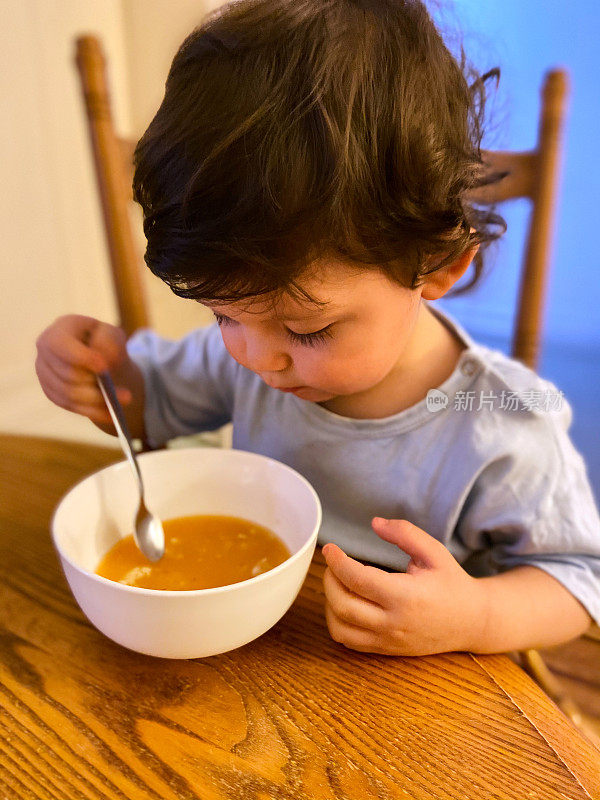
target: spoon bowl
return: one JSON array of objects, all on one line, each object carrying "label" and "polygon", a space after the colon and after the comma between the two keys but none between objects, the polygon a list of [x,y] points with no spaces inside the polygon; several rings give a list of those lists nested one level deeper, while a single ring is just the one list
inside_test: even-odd
[{"label": "spoon bowl", "polygon": [[155,562],[161,559],[165,551],[165,541],[164,530],[160,519],[146,508],[142,494],[140,499],[140,503],[136,517],[134,527],[134,539],[138,547],[141,551],[150,561]]}]

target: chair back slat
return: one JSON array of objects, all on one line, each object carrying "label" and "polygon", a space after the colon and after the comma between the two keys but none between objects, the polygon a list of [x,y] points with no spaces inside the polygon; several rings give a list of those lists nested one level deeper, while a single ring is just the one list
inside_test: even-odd
[{"label": "chair back slat", "polygon": [[503,202],[507,200],[523,197],[535,198],[538,157],[536,151],[518,152],[490,151],[482,150],[482,158],[490,175],[505,175],[496,183],[491,183],[478,188],[469,194],[469,199],[483,205]]}]

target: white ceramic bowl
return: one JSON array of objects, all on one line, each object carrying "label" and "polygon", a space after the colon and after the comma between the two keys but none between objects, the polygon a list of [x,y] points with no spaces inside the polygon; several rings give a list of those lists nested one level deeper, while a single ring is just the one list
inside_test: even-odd
[{"label": "white ceramic bowl", "polygon": [[60,501],[51,520],[52,539],[73,595],[89,621],[106,636],[131,650],[163,658],[198,658],[226,652],[256,639],[280,620],[293,603],[305,579],[315,548],[322,515],[320,500],[309,482],[293,469],[271,458],[233,449],[209,448],[178,448],[139,454],[139,463],[145,485],[147,505],[162,519],[198,514],[222,514],[246,518],[271,529],[287,544],[292,556],[268,572],[228,586],[189,591],[157,590],[134,587],[112,581],[93,573],[103,556],[120,538],[131,534],[138,500],[135,480],[126,460],[100,470],[75,485]]}]

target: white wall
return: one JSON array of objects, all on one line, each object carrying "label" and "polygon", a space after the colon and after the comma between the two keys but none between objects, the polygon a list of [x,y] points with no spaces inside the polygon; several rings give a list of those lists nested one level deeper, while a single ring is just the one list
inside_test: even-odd
[{"label": "white wall", "polygon": [[[122,0],[124,39],[126,43],[126,58],[129,94],[128,101],[132,132],[135,139],[139,139],[156,112],[163,98],[165,81],[174,55],[186,36],[200,23],[208,12],[222,3],[210,0]],[[197,304],[174,295],[163,282],[153,276],[145,267],[144,272],[153,315],[152,326],[166,336],[177,337],[196,326],[212,321],[212,314]],[[137,223],[134,229],[138,234],[139,249],[142,253],[146,243],[143,235],[141,209],[132,203],[132,212]]]},{"label": "white wall", "polygon": [[185,38],[200,23],[208,12],[221,5],[220,0],[123,0],[123,14],[126,38],[128,46],[127,53],[131,95],[130,100],[131,116],[134,129],[141,134],[151,120],[159,106],[164,93],[164,84],[173,58],[178,48]]},{"label": "white wall", "polygon": [[[96,430],[90,422],[53,406],[39,389],[34,370],[35,339],[41,330],[61,313],[78,312],[113,320],[115,311],[111,295],[92,172],[73,59],[74,49],[73,38],[78,32],[94,30],[101,34],[119,77],[114,95],[115,115],[124,130],[129,127],[121,4],[116,0],[106,0],[101,4],[88,0],[49,2],[45,0],[4,0],[1,32],[0,73],[2,82],[3,122],[0,131],[0,150],[3,162],[3,190],[0,201],[2,245],[0,311],[2,346],[0,353],[0,424],[4,431],[73,435]],[[103,441],[110,438],[98,431],[96,439]]]},{"label": "white wall", "polygon": [[[90,421],[54,406],[41,391],[34,371],[35,341],[40,332],[60,314],[80,313],[116,323],[116,312],[109,275],[108,260],[78,79],[73,59],[75,35],[94,32],[101,37],[108,60],[114,118],[119,131],[139,137],[161,96],[168,67],[178,40],[183,37],[192,17],[202,13],[202,2],[170,3],[135,0],[3,0],[3,23],[0,29],[0,74],[3,113],[0,134],[3,182],[0,211],[2,244],[0,310],[0,429],[6,432],[27,433],[93,441],[114,445],[115,439],[101,432]],[[146,269],[153,302],[154,326],[166,335],[176,336],[209,319],[200,306],[178,298]],[[140,251],[144,244],[140,228]]]}]

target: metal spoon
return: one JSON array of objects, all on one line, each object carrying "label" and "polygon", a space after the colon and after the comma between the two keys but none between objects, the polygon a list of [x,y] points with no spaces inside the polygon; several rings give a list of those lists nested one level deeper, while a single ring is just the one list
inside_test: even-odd
[{"label": "metal spoon", "polygon": [[160,519],[146,508],[144,497],[144,490],[142,478],[138,463],[133,448],[130,434],[122,407],[117,397],[114,385],[109,372],[103,372],[95,376],[116,429],[123,450],[135,474],[140,494],[140,502],[134,525],[134,540],[141,551],[150,561],[157,561],[164,555],[165,545],[164,531]]}]

